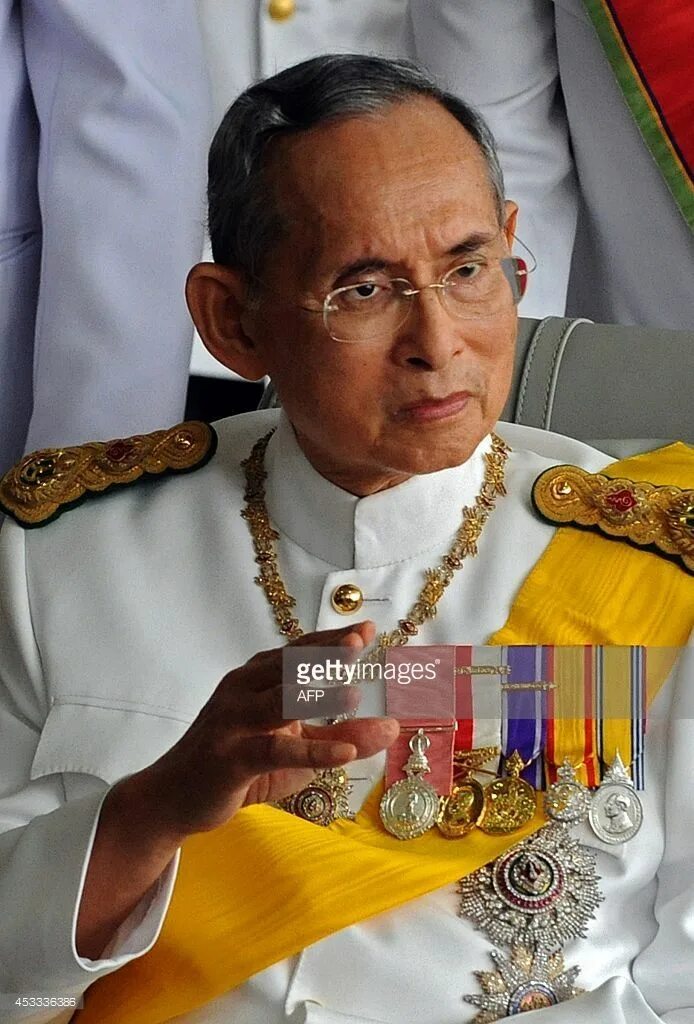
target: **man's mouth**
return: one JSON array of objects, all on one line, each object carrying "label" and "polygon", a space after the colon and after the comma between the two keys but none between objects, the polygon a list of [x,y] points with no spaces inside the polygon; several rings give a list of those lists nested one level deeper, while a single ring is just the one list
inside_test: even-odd
[{"label": "man's mouth", "polygon": [[414,422],[426,422],[449,418],[458,414],[464,410],[472,396],[470,392],[460,391],[441,398],[433,397],[427,397],[399,408],[396,415],[396,419]]}]

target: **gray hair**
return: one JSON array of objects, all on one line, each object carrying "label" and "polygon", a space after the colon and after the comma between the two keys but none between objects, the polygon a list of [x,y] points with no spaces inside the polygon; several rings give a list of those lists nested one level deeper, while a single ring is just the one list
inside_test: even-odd
[{"label": "gray hair", "polygon": [[475,110],[458,98],[442,90],[424,70],[410,61],[349,54],[320,56],[303,62],[255,84],[240,95],[226,113],[214,137],[209,154],[208,205],[208,224],[214,260],[259,277],[267,250],[282,235],[283,223],[269,196],[271,189],[265,175],[265,152],[272,139],[306,130],[330,120],[371,114],[412,97],[423,96],[439,102],[471,134],[485,158],[499,221],[503,223],[504,197],[503,177],[492,135],[485,121]]}]

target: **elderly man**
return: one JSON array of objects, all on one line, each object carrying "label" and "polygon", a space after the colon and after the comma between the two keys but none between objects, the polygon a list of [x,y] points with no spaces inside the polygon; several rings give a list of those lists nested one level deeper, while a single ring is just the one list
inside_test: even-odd
[{"label": "elderly man", "polygon": [[[195,422],[150,436],[36,454],[22,461],[0,487],[4,508],[18,521],[3,528],[0,855],[0,981],[4,992],[77,996],[94,982],[78,1020],[131,1022],[450,1022],[468,1019],[493,1019],[541,1005],[548,1021],[693,1020],[691,806],[686,798],[694,702],[676,669],[659,690],[648,741],[643,828],[630,849],[601,840],[584,824],[539,858],[558,878],[586,877],[562,888],[561,920],[580,921],[570,943],[558,923],[551,959],[513,944],[482,993],[474,972],[491,967],[489,938],[456,913],[455,879],[483,886],[478,870],[545,822],[540,814],[513,836],[474,832],[454,843],[431,832],[408,844],[387,835],[369,799],[354,823],[340,818],[324,828],[270,805],[310,785],[315,770],[353,777],[352,811],[383,775],[383,750],[395,742],[398,724],[382,712],[320,726],[282,720],[283,643],[332,645],[346,657],[361,652],[381,630],[380,643],[685,643],[692,623],[688,497],[674,486],[667,491],[673,531],[652,536],[653,552],[626,544],[646,498],[692,473],[683,445],[601,477],[605,456],[574,441],[521,428],[493,433],[508,390],[524,266],[510,255],[517,207],[505,200],[492,140],[479,117],[408,64],[363,57],[324,57],[299,65],[249,89],[229,110],[213,143],[210,162],[210,226],[215,262],[194,267],[188,282],[188,303],[201,334],[216,357],[247,377],[273,376],[284,409],[249,414],[209,428]],[[542,472],[558,505],[585,483],[606,496],[594,524],[619,538],[554,527],[550,499],[530,492]],[[538,887],[537,856],[526,852],[520,885]],[[575,993],[573,964],[590,993],[560,1006]],[[5,1020],[22,1019],[23,1004],[4,1000]],[[584,905],[597,907],[587,940],[575,939],[588,923]],[[585,847],[594,853],[605,899],[598,908],[597,878]],[[555,480],[556,462],[578,464]],[[43,1019],[68,1019],[54,1004]]]}]

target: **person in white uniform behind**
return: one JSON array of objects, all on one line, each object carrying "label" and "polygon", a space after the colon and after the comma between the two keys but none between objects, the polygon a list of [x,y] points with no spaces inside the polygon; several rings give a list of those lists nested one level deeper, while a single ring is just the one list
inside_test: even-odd
[{"label": "person in white uniform behind", "polygon": [[[82,442],[160,426],[181,419],[185,405],[192,332],[181,295],[183,279],[202,244],[204,213],[204,159],[212,123],[208,80],[195,3],[190,0],[174,0],[164,5],[127,1],[114,5],[82,0],[3,0],[0,4],[0,271],[0,474],[26,450],[52,444]],[[155,345],[150,336],[153,315],[159,327]]]}]

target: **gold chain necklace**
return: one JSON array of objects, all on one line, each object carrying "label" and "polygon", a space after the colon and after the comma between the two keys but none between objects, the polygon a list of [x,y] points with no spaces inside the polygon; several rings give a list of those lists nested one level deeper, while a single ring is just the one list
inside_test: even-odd
[{"label": "gold chain necklace", "polygon": [[[462,521],[450,548],[437,567],[425,569],[425,582],[408,615],[391,632],[379,634],[371,658],[387,647],[406,645],[426,621],[435,617],[438,604],[457,570],[461,568],[466,557],[474,557],[477,553],[477,544],[483,528],[495,506],[497,498],[505,494],[504,479],[505,466],[510,449],[499,436],[493,433],[491,451],[484,453],[485,468],[483,483],[473,505],[462,507]],[[292,640],[300,638],[305,633],[293,612],[297,601],[288,592],[279,571],[275,544],[280,535],[271,525],[265,501],[265,480],[267,475],[264,466],[265,452],[274,429],[256,442],[249,457],[241,463],[245,473],[245,506],[240,515],[248,522],[259,572],[253,581],[263,589],[281,634]]]},{"label": "gold chain necklace", "polygon": [[[422,624],[436,615],[437,606],[456,571],[462,567],[465,557],[477,555],[477,542],[499,496],[505,494],[504,479],[505,464],[510,450],[502,439],[492,433],[492,449],[484,455],[485,465],[483,484],[473,506],[462,508],[462,522],[451,547],[438,566],[425,570],[425,582],[408,615],[389,633],[380,633],[371,651],[362,657],[361,661],[374,661],[388,647],[406,645],[411,637],[416,636]],[[265,452],[274,429],[256,442],[249,457],[241,463],[245,473],[245,506],[240,515],[248,522],[259,572],[253,581],[263,589],[281,634],[292,640],[305,634],[293,611],[297,601],[288,592],[279,571],[275,544],[280,535],[271,525],[265,501]],[[351,786],[344,768],[317,771],[313,782],[299,791],[279,801],[279,807],[308,821],[326,826],[339,817],[350,816],[348,798]]]}]

